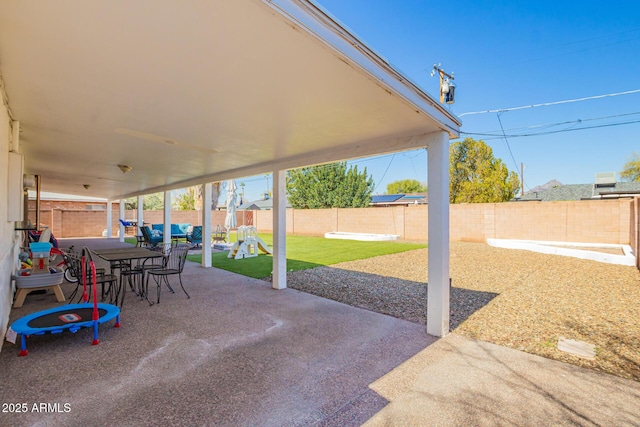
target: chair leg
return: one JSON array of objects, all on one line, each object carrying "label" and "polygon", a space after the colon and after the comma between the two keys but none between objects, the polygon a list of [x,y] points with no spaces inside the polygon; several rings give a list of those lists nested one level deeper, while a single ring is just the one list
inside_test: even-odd
[{"label": "chair leg", "polygon": [[175,292],[171,286],[168,279],[168,275],[164,275],[163,278],[165,283],[167,287],[171,293],[175,293]]},{"label": "chair leg", "polygon": [[[151,273],[147,273],[146,281],[145,281],[144,285],[144,289],[143,291],[146,299],[150,306],[154,304],[149,300],[148,285],[149,279],[152,275]],[[158,303],[159,301],[159,295],[158,297]],[[154,279],[155,281],[155,276]]]},{"label": "chair leg", "polygon": [[72,303],[78,291],[79,287],[79,285],[77,285],[75,289],[69,297],[69,302]]},{"label": "chair leg", "polygon": [[189,294],[188,294],[183,285],[181,278],[181,274],[179,272],[178,277],[179,275],[179,281],[182,288],[184,292],[187,296],[188,300],[190,298]]},{"label": "chair leg", "polygon": [[[113,303],[117,306],[122,307],[124,301],[125,293],[125,289],[124,285],[121,281],[115,280],[111,282],[111,288],[115,288],[115,293],[112,297]],[[122,298],[120,298],[120,294],[122,294]],[[120,299],[120,303],[119,305],[119,301]]]}]

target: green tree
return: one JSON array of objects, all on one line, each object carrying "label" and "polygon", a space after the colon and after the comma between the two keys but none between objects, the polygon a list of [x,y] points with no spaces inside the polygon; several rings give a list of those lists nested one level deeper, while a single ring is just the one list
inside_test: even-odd
[{"label": "green tree", "polygon": [[[143,206],[144,210],[159,210],[163,209],[164,203],[164,197],[162,193],[156,193],[143,196]],[[138,206],[137,201],[137,197],[133,197],[125,200],[125,209],[130,210],[137,209]]]},{"label": "green tree", "polygon": [[508,201],[514,197],[520,187],[519,179],[515,172],[510,172],[502,160],[494,157],[492,150],[484,141],[477,141],[471,138],[466,138],[462,141],[455,142],[450,148],[450,203],[487,203]]},{"label": "green tree", "polygon": [[623,170],[620,175],[623,180],[630,181],[640,181],[640,155],[634,152],[629,161],[625,163]]},{"label": "green tree", "polygon": [[179,193],[172,203],[174,209],[186,211],[187,210],[196,210],[196,192],[195,187],[189,187],[183,192]]},{"label": "green tree", "polygon": [[164,206],[164,197],[163,193],[154,193],[152,194],[148,194],[143,197],[143,206],[144,210],[162,210]]},{"label": "green tree", "polygon": [[338,162],[330,164],[291,170],[287,172],[287,180],[286,185],[288,200],[292,207],[299,209],[312,209],[338,207],[345,208],[368,206],[371,200],[371,196],[374,186],[373,178],[367,175],[367,169],[360,173],[356,165],[348,168],[346,162]]},{"label": "green tree", "polygon": [[427,191],[427,186],[423,184],[417,180],[413,179],[405,179],[392,182],[387,185],[387,190],[386,194],[399,194],[418,193]]},{"label": "green tree", "polygon": [[137,209],[137,197],[133,197],[131,198],[125,199],[124,203],[125,205],[125,209],[128,210],[132,210]]}]

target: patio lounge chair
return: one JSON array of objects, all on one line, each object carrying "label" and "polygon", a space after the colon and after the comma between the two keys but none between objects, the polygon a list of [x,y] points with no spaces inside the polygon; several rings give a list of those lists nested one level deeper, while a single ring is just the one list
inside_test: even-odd
[{"label": "patio lounge chair", "polygon": [[198,246],[202,244],[202,226],[194,226],[192,230],[193,231],[188,232],[186,236],[186,240],[193,246]]},{"label": "patio lounge chair", "polygon": [[141,226],[140,229],[142,233],[144,240],[146,246],[150,247],[157,246],[158,244],[163,242],[163,237],[161,231],[156,237],[152,231],[148,226]]}]

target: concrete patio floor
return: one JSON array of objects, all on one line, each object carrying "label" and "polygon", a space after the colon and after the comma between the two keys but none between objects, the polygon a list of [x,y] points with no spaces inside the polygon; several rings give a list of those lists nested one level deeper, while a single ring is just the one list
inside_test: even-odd
[{"label": "concrete patio floor", "polygon": [[[107,323],[100,327],[100,346],[91,346],[91,330],[29,338],[29,356],[17,357],[19,346],[5,342],[0,355],[0,394],[3,403],[27,403],[28,413],[0,412],[0,425],[135,426],[181,425],[242,426],[359,426],[484,425],[638,425],[640,418],[640,383],[611,376],[451,334],[442,340],[427,335],[423,326],[349,306],[290,289],[275,291],[265,282],[187,262],[183,278],[191,300],[178,287],[174,295],[163,289],[160,305],[151,306],[128,292],[122,312],[122,328],[116,329]],[[23,307],[12,310],[11,320],[57,304],[53,295],[29,295]],[[117,247],[122,244],[113,239],[62,240],[61,246]],[[33,404],[59,404],[58,412],[34,413]],[[67,296],[75,285],[65,284]]]}]

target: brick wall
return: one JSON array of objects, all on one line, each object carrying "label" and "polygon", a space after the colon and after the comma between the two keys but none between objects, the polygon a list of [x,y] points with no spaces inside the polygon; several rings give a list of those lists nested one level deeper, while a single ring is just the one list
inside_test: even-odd
[{"label": "brick wall", "polygon": [[[106,229],[106,214],[107,202],[87,202],[56,200],[42,200],[40,204],[40,216],[39,221],[41,227],[49,227],[55,237],[91,237],[102,236],[102,232]],[[119,203],[115,202],[112,205],[112,229],[115,236],[119,226]],[[36,218],[36,201],[31,199],[28,203],[29,210],[28,215],[29,220],[35,224]]]},{"label": "brick wall", "polygon": [[397,207],[379,208],[359,208],[339,209],[338,216],[338,227],[337,231],[363,233],[395,234],[404,237],[405,233],[405,217],[404,213],[406,209],[413,209],[412,207],[396,206]]},{"label": "brick wall", "polygon": [[636,267],[640,268],[640,198],[635,198],[634,202],[631,206],[630,213],[629,240],[632,247],[636,256]]},{"label": "brick wall", "polygon": [[[638,233],[638,199],[630,199],[557,202],[528,202],[485,204],[458,204],[450,206],[450,238],[454,241],[472,241],[483,242],[491,238],[560,241],[573,242],[628,244],[635,245]],[[389,234],[395,234],[406,240],[428,240],[428,208],[424,206],[350,209],[287,210],[287,232],[294,234],[319,235],[332,231]],[[259,231],[272,232],[272,211],[256,211],[255,223]]]},{"label": "brick wall", "polygon": [[[86,208],[87,203],[57,201],[49,203],[42,203],[40,213],[40,225],[50,228],[56,238],[73,237],[100,237],[106,228],[106,203],[103,203],[104,209],[100,210],[90,210]],[[172,223],[188,223],[192,225],[202,225],[201,214],[196,211],[171,211]],[[151,224],[164,222],[164,211],[145,211],[143,215],[145,223]],[[238,211],[236,215],[237,225],[253,225],[253,211]],[[112,229],[113,237],[117,236],[120,227],[119,218],[119,204],[113,202],[112,209]],[[224,226],[226,211],[214,211],[211,216],[213,228],[217,225]],[[133,219],[137,218],[136,210],[127,210],[123,219]],[[29,218],[35,223],[35,202],[29,212]]]},{"label": "brick wall", "polygon": [[[601,243],[630,244],[638,254],[640,226],[640,198],[630,199],[557,202],[530,202],[483,204],[458,204],[450,206],[450,240],[483,242],[490,238],[499,238]],[[428,240],[428,206],[397,206],[387,208],[287,210],[287,232],[291,234],[310,235],[321,235],[330,231],[395,234],[406,240]],[[68,208],[62,201],[41,206],[41,224],[51,227],[55,237],[100,237],[106,226],[106,210],[87,210],[86,203],[68,202]],[[254,225],[262,232],[272,232],[272,211],[239,211],[237,215],[237,225]],[[201,214],[195,211],[172,211],[172,222],[201,225]],[[144,221],[150,224],[163,222],[163,211],[144,211]],[[226,211],[215,211],[211,214],[213,227],[224,225]],[[112,224],[114,235],[119,228],[119,206],[113,203]],[[125,219],[137,218],[136,210],[125,212]],[[30,216],[35,216],[32,210]]]},{"label": "brick wall", "polygon": [[[292,231],[294,234],[311,235],[323,235],[325,232],[320,230],[336,231],[338,228],[338,209],[320,209],[308,210],[308,213],[300,210],[294,210],[290,209],[286,212],[291,212],[291,216],[293,225]],[[287,217],[287,223],[289,223],[289,217]],[[303,213],[300,215],[295,215],[298,213]]]},{"label": "brick wall", "polygon": [[[192,225],[202,225],[201,213],[197,211],[171,211],[171,219],[172,223],[188,223]],[[152,224],[164,223],[164,211],[144,211],[143,216],[145,223]],[[236,218],[237,225],[252,225],[253,219],[253,211],[237,211]],[[212,211],[211,216],[211,223],[214,229],[218,224],[223,228],[227,211]],[[127,210],[125,213],[125,219],[137,219],[137,212],[134,210]]]}]

